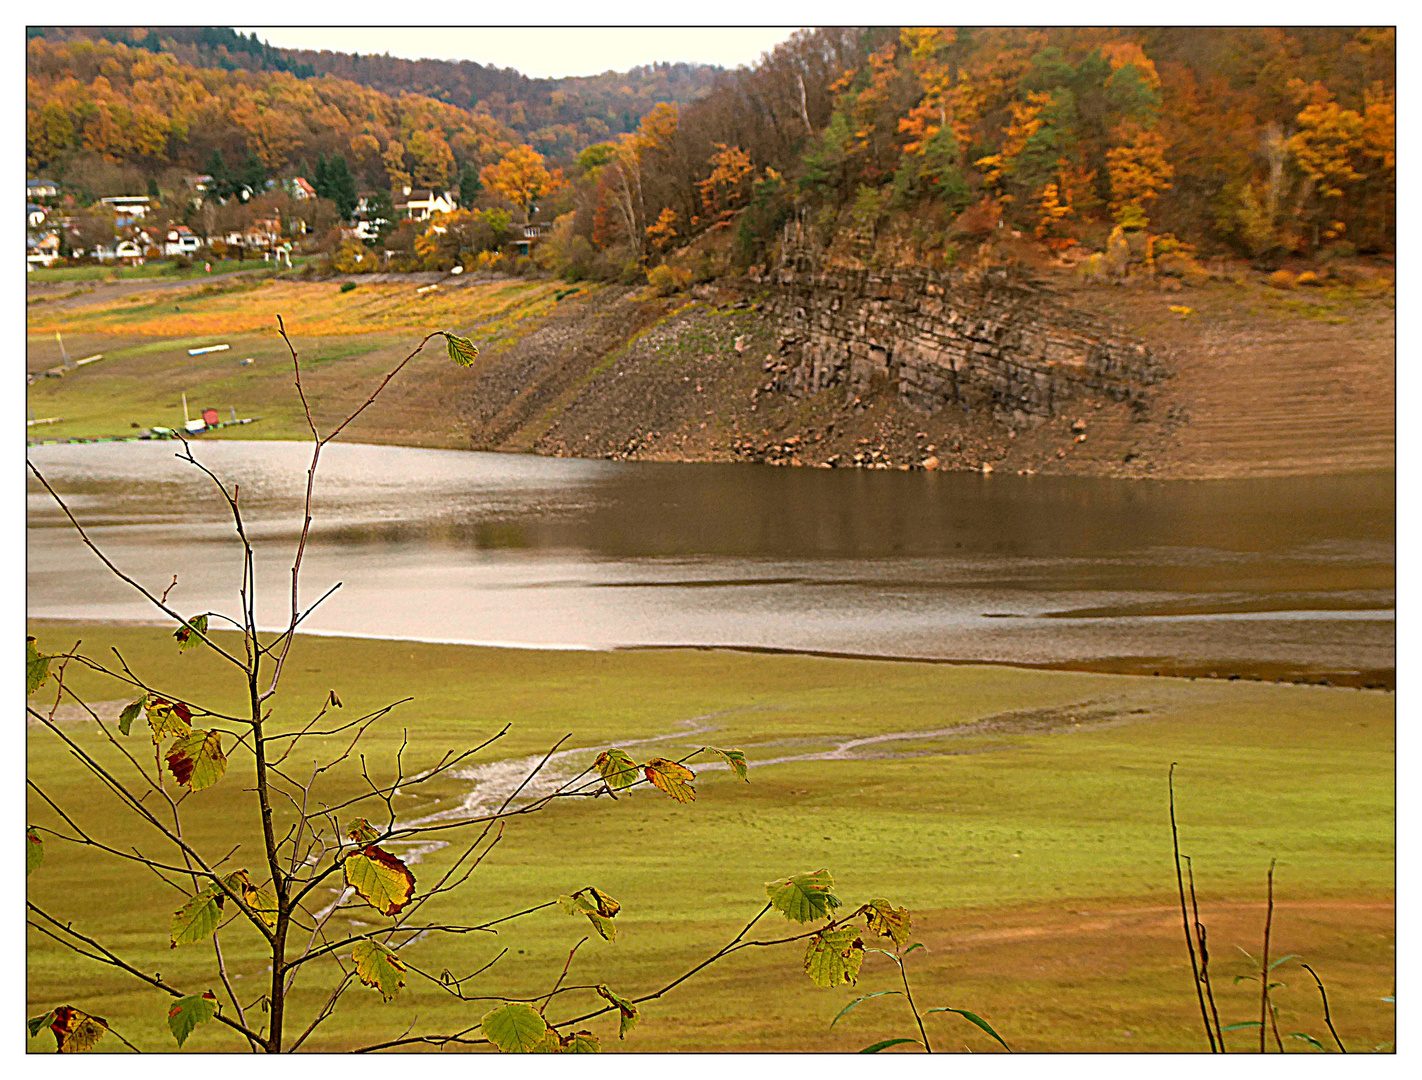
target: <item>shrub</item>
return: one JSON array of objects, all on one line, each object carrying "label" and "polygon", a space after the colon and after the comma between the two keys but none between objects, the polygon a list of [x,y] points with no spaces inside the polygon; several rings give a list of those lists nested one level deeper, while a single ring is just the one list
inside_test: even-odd
[{"label": "shrub", "polygon": [[1296,287],[1297,280],[1294,274],[1287,270],[1281,269],[1271,274],[1267,280],[1269,286],[1283,290],[1290,290]]},{"label": "shrub", "polygon": [[648,284],[656,296],[666,296],[683,289],[691,282],[691,274],[688,270],[665,263],[654,268],[647,273]]},{"label": "shrub", "polygon": [[1323,279],[1313,271],[1305,271],[1298,276],[1295,283],[1298,287],[1322,287],[1324,283]]},{"label": "shrub", "polygon": [[356,287],[355,282],[343,282],[339,291],[342,293],[347,293],[353,291]]}]

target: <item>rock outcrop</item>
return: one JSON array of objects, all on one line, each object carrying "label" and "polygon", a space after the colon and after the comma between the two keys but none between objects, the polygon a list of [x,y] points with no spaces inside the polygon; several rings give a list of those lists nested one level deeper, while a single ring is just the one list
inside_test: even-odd
[{"label": "rock outcrop", "polygon": [[1165,366],[1144,342],[1109,328],[1102,320],[1066,304],[1053,289],[1012,268],[938,275],[915,270],[880,274],[865,270],[834,269],[819,273],[785,266],[770,275],[768,299],[780,328],[780,359],[773,366],[776,388],[802,396],[840,388],[849,402],[892,384],[907,405],[926,414],[949,408],[980,415],[985,410],[1011,426],[1029,425],[1056,416],[1081,398],[1107,398],[1144,405],[1148,390],[1169,374]]}]

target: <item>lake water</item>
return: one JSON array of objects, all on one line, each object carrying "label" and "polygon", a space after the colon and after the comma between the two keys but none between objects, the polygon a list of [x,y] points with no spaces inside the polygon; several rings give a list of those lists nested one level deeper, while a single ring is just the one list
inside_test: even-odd
[{"label": "lake water", "polygon": [[[1167,482],[729,465],[631,463],[335,444],[324,451],[302,590],[308,604],[338,580],[343,586],[303,624],[310,632],[553,648],[665,645],[727,646],[1144,671],[1391,682],[1394,663],[1394,474],[1239,481]],[[226,509],[207,478],[174,457],[173,442],[32,446],[29,455],[116,564],[158,593],[179,577],[169,599],[182,611],[234,611],[241,564]],[[197,457],[240,490],[248,530],[257,545],[261,624],[274,629],[284,622],[309,449],[305,444],[213,441],[194,444]],[[28,608],[31,618],[156,621],[146,601],[106,573],[32,477],[28,505]]]}]

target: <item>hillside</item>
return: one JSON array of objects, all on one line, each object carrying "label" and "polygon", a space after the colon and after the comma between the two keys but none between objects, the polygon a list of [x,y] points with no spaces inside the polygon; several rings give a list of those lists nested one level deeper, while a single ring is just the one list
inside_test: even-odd
[{"label": "hillside", "polygon": [[[61,286],[31,291],[56,297],[30,306],[28,368],[35,373],[58,364],[57,329],[74,356],[103,351],[105,360],[62,379],[39,379],[28,392],[34,414],[65,421],[31,431],[32,438],[96,437],[175,421],[183,391],[266,419],[237,433],[242,437],[296,438],[303,428],[290,396],[289,357],[271,328],[280,312],[305,358],[321,417],[359,403],[368,385],[435,326],[470,334],[484,350],[473,372],[453,368],[436,355],[415,361],[378,413],[358,420],[350,435],[365,441],[586,457],[767,462],[789,466],[916,467],[935,457],[940,468],[1064,474],[1194,478],[1323,473],[1394,467],[1393,302],[1385,279],[1368,288],[1335,286],[1303,294],[1269,288],[1263,277],[1191,290],[1188,317],[1175,313],[1180,298],[1151,286],[1086,287],[1066,273],[1045,279],[1065,303],[1121,334],[1147,342],[1170,374],[1145,391],[1140,404],[1088,392],[1060,404],[1056,415],[1018,424],[993,411],[924,413],[909,406],[892,381],[847,394],[844,385],[806,394],[788,386],[773,288],[741,280],[665,297],[627,286],[459,279],[431,275],[361,278],[354,292],[340,293],[338,282],[255,281],[149,290],[133,281],[66,298]],[[189,359],[185,347],[231,341],[229,353]],[[437,281],[439,290],[416,295],[415,288]]]},{"label": "hillside", "polygon": [[409,93],[493,119],[519,141],[564,164],[589,145],[635,129],[643,116],[660,102],[686,104],[709,92],[721,68],[681,63],[663,63],[595,76],[533,79],[514,70],[470,61],[412,60],[384,55],[276,48],[237,33],[228,27],[29,27],[26,37],[54,43],[79,41],[117,44],[168,54],[187,67],[234,72],[285,72],[304,80],[328,77],[378,91],[394,99]]}]

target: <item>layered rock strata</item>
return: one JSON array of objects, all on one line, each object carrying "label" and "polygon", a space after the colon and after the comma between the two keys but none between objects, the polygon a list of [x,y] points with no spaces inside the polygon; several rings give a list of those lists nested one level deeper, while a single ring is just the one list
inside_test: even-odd
[{"label": "layered rock strata", "polygon": [[891,384],[909,407],[928,414],[950,407],[970,415],[985,410],[1008,424],[1031,424],[1060,414],[1071,402],[1085,398],[1109,398],[1144,406],[1149,389],[1169,374],[1164,364],[1144,343],[1065,303],[1059,293],[1021,273],[1008,269],[941,275],[910,271],[882,275],[862,270],[832,270],[816,273],[787,267],[774,272],[768,296],[780,328],[780,359],[771,366],[776,389],[803,396],[840,388],[850,402]]}]

